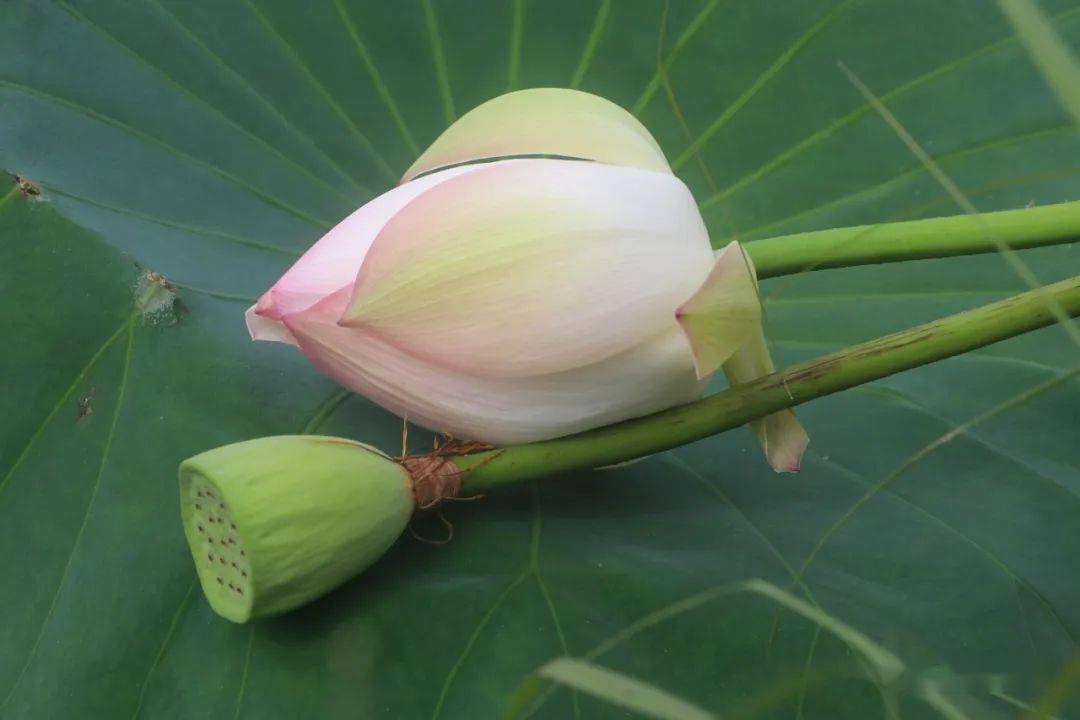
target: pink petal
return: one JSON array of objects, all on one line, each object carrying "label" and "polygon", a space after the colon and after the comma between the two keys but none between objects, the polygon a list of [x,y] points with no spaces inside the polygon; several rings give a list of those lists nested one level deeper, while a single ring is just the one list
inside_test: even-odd
[{"label": "pink petal", "polygon": [[554,160],[516,160],[492,164],[446,182],[416,198],[388,222],[371,247],[355,282],[354,294],[341,322],[376,334],[414,356],[460,372],[501,377],[521,377],[554,373],[593,363],[633,347],[671,327],[673,310],[703,282],[713,263],[712,249],[694,200],[684,184],[672,175],[589,162]]},{"label": "pink petal", "polygon": [[424,192],[450,179],[474,171],[475,165],[446,170],[399,186],[372,200],[344,219],[311,247],[259,300],[256,306],[260,315],[273,318],[305,309],[329,294],[352,283],[374,239],[392,217],[410,202]]}]

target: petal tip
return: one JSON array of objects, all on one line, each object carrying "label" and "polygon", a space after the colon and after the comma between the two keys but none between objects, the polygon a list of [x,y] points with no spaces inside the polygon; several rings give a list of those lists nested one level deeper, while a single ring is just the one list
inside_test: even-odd
[{"label": "petal tip", "polygon": [[353,313],[346,311],[336,322],[336,326],[344,328],[353,328],[363,323],[362,319],[358,317]]},{"label": "petal tip", "polygon": [[802,457],[809,443],[809,437],[793,412],[789,409],[775,414],[765,419],[763,432],[759,434],[768,461],[776,473],[797,473],[801,471]]},{"label": "petal tip", "polygon": [[257,302],[249,310],[260,316],[276,320],[280,318],[281,313],[277,305],[275,294],[275,289],[271,288],[258,298]]},{"label": "petal tip", "polygon": [[297,340],[281,320],[270,317],[260,311],[257,304],[250,307],[245,313],[246,325],[250,336],[253,341],[283,342],[289,344],[298,345]]}]

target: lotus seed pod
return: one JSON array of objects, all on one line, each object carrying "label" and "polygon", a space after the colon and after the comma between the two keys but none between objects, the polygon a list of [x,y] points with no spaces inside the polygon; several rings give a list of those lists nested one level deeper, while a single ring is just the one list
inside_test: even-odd
[{"label": "lotus seed pod", "polygon": [[322,595],[359,573],[382,555],[404,530],[415,507],[411,479],[405,468],[376,449],[345,439],[314,436],[281,436],[256,439],[212,449],[182,462],[179,475],[182,521],[204,593],[217,614],[239,624],[249,619],[286,612]]}]

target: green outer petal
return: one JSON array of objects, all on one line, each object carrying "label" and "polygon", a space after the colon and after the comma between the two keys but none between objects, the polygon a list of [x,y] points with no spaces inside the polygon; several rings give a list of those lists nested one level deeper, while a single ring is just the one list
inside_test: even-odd
[{"label": "green outer petal", "polygon": [[[411,480],[403,467],[375,449],[345,439],[314,436],[282,436],[257,439],[216,448],[184,461],[180,467],[181,516],[203,590],[215,612],[234,622],[285,612],[320,596],[349,579],[377,560],[404,530],[413,510]],[[246,591],[242,593],[218,583],[219,567],[207,561],[206,552],[217,547],[216,543],[207,544],[206,527],[200,533],[194,488],[212,488],[221,513],[233,524],[234,560],[242,554],[247,563]]]},{"label": "green outer petal", "polygon": [[761,309],[752,264],[738,242],[732,240],[717,256],[713,269],[696,292],[677,309],[676,318],[686,335],[691,347],[698,379],[709,376],[761,327]]},{"label": "green outer petal", "polygon": [[483,103],[461,117],[439,136],[405,173],[401,182],[408,181],[423,173],[440,168],[474,160],[533,154],[562,156],[669,173],[671,169],[661,149],[646,128],[630,113],[606,99],[580,91],[558,88],[535,88],[506,94]]},{"label": "green outer petal", "polygon": [[[809,442],[809,438],[793,410],[785,409],[749,422],[750,428],[757,438],[768,461],[776,472],[799,472],[802,456]],[[723,371],[732,386],[752,381],[775,370],[762,329],[759,325],[745,344],[736,351],[723,365]]]},{"label": "green outer petal", "polygon": [[[752,381],[775,370],[763,331],[756,270],[750,257],[735,240],[718,252],[714,268],[699,290],[677,310],[676,316],[691,346],[698,378],[705,377],[721,367],[732,386]],[[809,439],[793,410],[785,409],[750,422],[750,428],[757,438],[771,466],[778,472],[798,472]]]}]

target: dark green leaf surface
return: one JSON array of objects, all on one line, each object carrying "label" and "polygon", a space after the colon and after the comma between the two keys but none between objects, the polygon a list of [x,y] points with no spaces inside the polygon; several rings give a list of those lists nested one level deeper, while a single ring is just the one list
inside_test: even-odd
[{"label": "dark green leaf surface", "polygon": [[[36,199],[0,187],[0,324],[8,338],[0,419],[0,714],[5,718],[470,718],[498,716],[523,678],[558,654],[585,655],[650,612],[657,619],[595,659],[721,716],[880,717],[883,698],[850,649],[803,617],[757,596],[725,597],[678,614],[664,609],[709,588],[756,577],[792,590],[900,657],[913,674],[943,665],[959,676],[1000,672],[1010,677],[1008,698],[980,696],[985,709],[1011,714],[1076,654],[1080,625],[1080,418],[1080,382],[1071,380],[980,423],[911,466],[852,511],[866,492],[939,436],[1076,364],[1077,350],[1057,327],[816,402],[800,411],[813,441],[802,475],[773,475],[745,429],[616,470],[579,474],[446,510],[456,532],[449,546],[430,546],[406,535],[373,570],[325,599],[285,617],[241,628],[213,616],[197,587],[178,519],[175,474],[180,459],[212,446],[258,435],[315,429],[398,449],[401,421],[319,377],[292,348],[249,343],[241,316],[247,304],[335,221],[389,186],[453,115],[511,87],[572,84],[638,109],[701,203],[714,241],[958,211],[835,65],[842,60],[878,95],[982,210],[1024,207],[1080,197],[1080,149],[1074,128],[990,1],[881,0],[762,3],[672,1],[662,39],[669,82],[690,133],[677,120],[656,63],[663,3],[614,0],[373,1],[201,0],[11,0],[0,6],[0,167],[40,183]],[[781,365],[1026,289],[1001,258],[987,256],[825,272],[767,282],[769,331]],[[537,717],[625,717],[623,710],[560,689],[538,708]],[[1023,253],[1044,282],[1077,273],[1075,245]],[[1072,48],[1080,42],[1080,7],[1067,1],[1041,4]],[[177,284],[178,305],[144,313],[147,269]],[[899,703],[905,717],[936,716],[926,702],[910,692]],[[416,531],[435,536],[442,526],[421,518]]]}]

